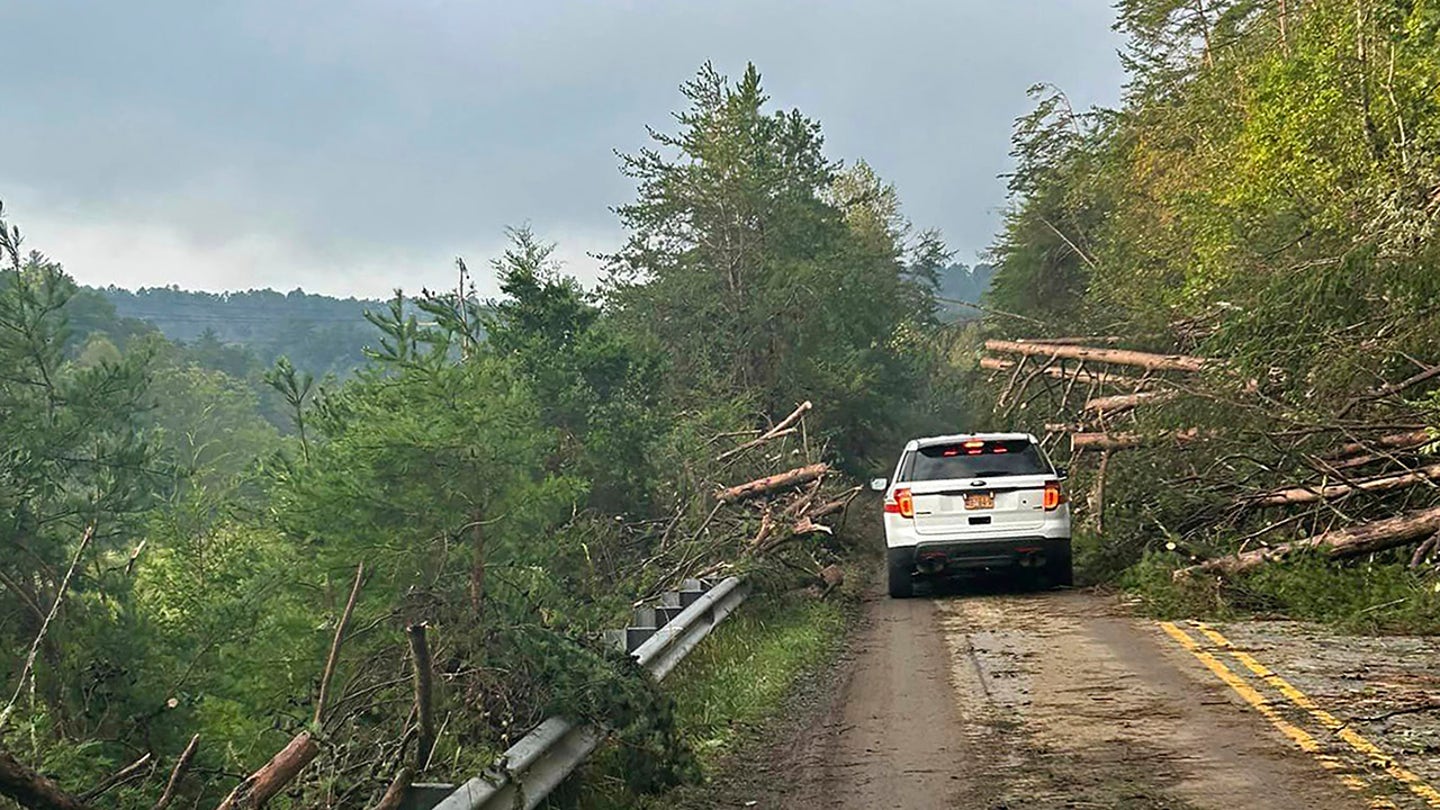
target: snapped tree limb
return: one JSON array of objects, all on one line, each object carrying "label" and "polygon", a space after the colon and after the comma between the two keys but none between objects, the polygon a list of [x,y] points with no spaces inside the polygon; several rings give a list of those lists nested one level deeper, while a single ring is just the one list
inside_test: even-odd
[{"label": "snapped tree limb", "polygon": [[86,810],[87,806],[78,798],[64,791],[51,780],[20,762],[7,752],[0,749],[0,794],[10,798],[22,806],[36,810]]},{"label": "snapped tree limb", "polygon": [[1396,547],[1433,535],[1440,530],[1440,506],[1404,514],[1396,517],[1322,533],[1298,540],[1216,558],[1200,564],[1176,570],[1174,577],[1178,580],[1200,573],[1210,573],[1230,577],[1248,571],[1267,563],[1282,559],[1298,551],[1314,550],[1334,559],[1349,557]]},{"label": "snapped tree limb", "polygon": [[166,810],[175,798],[180,783],[188,769],[198,749],[200,736],[198,733],[193,735],[190,741],[178,759],[171,773],[166,786],[161,796],[154,805],[153,810]]},{"label": "snapped tree limb", "polygon": [[768,431],[760,436],[721,454],[716,457],[717,462],[726,460],[747,450],[764,444],[769,441],[796,432],[793,425],[801,419],[807,411],[811,410],[813,406],[812,402],[808,400],[803,402],[787,417]]},{"label": "snapped tree limb", "polygon": [[1111,433],[1072,433],[1072,448],[1076,450],[1085,449],[1118,450],[1154,445],[1171,441],[1183,446],[1199,439],[1214,436],[1212,431],[1203,432],[1196,427],[1165,434]]},{"label": "snapped tree limb", "polygon": [[812,481],[829,472],[830,468],[827,463],[816,463],[720,490],[715,495],[717,501],[726,504],[732,504]]},{"label": "snapped tree limb", "polygon": [[[1067,369],[1057,366],[1051,366],[1044,369],[1042,374],[1051,378],[1069,380],[1085,383],[1092,383],[1133,389],[1146,386],[1145,381],[1133,377],[1101,372],[1091,372],[1080,369]],[[981,357],[980,362],[981,369],[1000,371],[1011,371],[1016,365],[1016,361],[990,357]]]},{"label": "snapped tree limb", "polygon": [[987,351],[1028,356],[1041,356],[1100,362],[1117,365],[1134,366],[1156,371],[1164,370],[1188,372],[1197,372],[1214,365],[1215,361],[1205,358],[1177,354],[1165,355],[1129,350],[1096,348],[1063,344],[1019,341],[987,340],[984,345]]},{"label": "snapped tree limb", "polygon": [[1402,381],[1385,385],[1373,391],[1350,400],[1340,411],[1338,415],[1342,418],[1361,403],[1385,398],[1436,378],[1440,376],[1440,365],[1435,365],[1427,368]]},{"label": "snapped tree limb", "polygon": [[1429,430],[1422,428],[1413,430],[1383,435],[1372,440],[1351,442],[1342,445],[1323,457],[1327,460],[1337,460],[1360,454],[1371,454],[1380,449],[1407,449],[1424,445],[1434,440]]},{"label": "snapped tree limb", "polygon": [[1126,411],[1145,403],[1159,403],[1173,399],[1176,395],[1174,391],[1152,391],[1121,395],[1099,397],[1088,400],[1082,405],[1082,410],[1100,413],[1114,413]]},{"label": "snapped tree limb", "polygon": [[1345,496],[1357,492],[1377,492],[1406,487],[1440,478],[1440,464],[1433,464],[1409,472],[1367,479],[1350,484],[1338,484],[1320,487],[1297,486],[1259,496],[1249,501],[1254,505],[1269,506],[1309,503]]},{"label": "snapped tree limb", "polygon": [[[288,784],[319,755],[320,749],[311,732],[307,730],[296,735],[286,747],[272,757],[266,764],[242,781],[218,806],[218,810],[243,810],[262,807]],[[364,564],[357,565],[355,577],[346,606],[337,625],[321,680],[314,716],[314,727],[320,728],[325,718],[325,711],[339,655],[364,577]]]}]

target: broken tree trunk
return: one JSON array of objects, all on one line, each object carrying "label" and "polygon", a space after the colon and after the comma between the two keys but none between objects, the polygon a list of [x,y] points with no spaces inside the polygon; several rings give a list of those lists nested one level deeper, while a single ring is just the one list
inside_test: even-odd
[{"label": "broken tree trunk", "polygon": [[51,780],[20,762],[7,752],[0,749],[0,794],[11,798],[23,807],[39,810],[86,810],[87,806],[76,797],[64,791]]},{"label": "broken tree trunk", "polygon": [[718,491],[715,496],[718,502],[729,504],[736,503],[779,490],[813,481],[829,471],[829,465],[825,463],[817,463],[751,481],[743,484]]},{"label": "broken tree trunk", "polygon": [[426,637],[427,625],[423,622],[406,627],[412,657],[414,698],[418,727],[417,745],[414,769],[416,773],[423,773],[427,768],[436,739],[432,694],[432,660]]},{"label": "broken tree trunk", "polygon": [[1050,344],[1039,342],[988,340],[984,344],[985,350],[1003,353],[1092,361],[1118,365],[1136,366],[1150,370],[1163,370],[1189,372],[1197,372],[1215,363],[1209,359],[1184,355],[1165,355],[1129,350],[1095,348],[1062,344]]},{"label": "broken tree trunk", "polygon": [[237,810],[262,807],[288,784],[319,755],[320,748],[308,731],[296,735],[286,747],[273,756],[271,760],[244,780],[219,806],[219,810]]},{"label": "broken tree trunk", "polygon": [[1076,450],[1085,449],[1119,450],[1157,444],[1170,440],[1183,445],[1212,434],[1200,432],[1196,427],[1167,434],[1150,435],[1131,433],[1072,433],[1072,448]]},{"label": "broken tree trunk", "polygon": [[394,778],[379,802],[371,810],[398,810],[403,806],[414,775],[409,768],[401,768]]},{"label": "broken tree trunk", "polygon": [[1273,492],[1253,499],[1250,503],[1260,506],[1269,506],[1310,503],[1343,496],[1357,492],[1372,492],[1385,491],[1430,481],[1440,477],[1440,464],[1434,464],[1405,473],[1378,477],[1359,481],[1354,484],[1338,484],[1320,487],[1299,486]]},{"label": "broken tree trunk", "polygon": [[1338,415],[1343,418],[1355,407],[1366,402],[1388,397],[1440,376],[1440,365],[1429,367],[1402,381],[1386,385],[1353,399],[1342,408]]},{"label": "broken tree trunk", "polygon": [[[302,731],[268,762],[244,780],[222,801],[216,810],[239,810],[262,807],[291,781],[318,756],[320,749],[310,731]],[[325,667],[322,673],[313,724],[318,729],[322,727],[339,656],[364,578],[364,566],[362,562],[357,568],[349,597],[336,628]]]},{"label": "broken tree trunk", "polygon": [[1336,460],[1362,453],[1368,454],[1380,449],[1408,449],[1426,444],[1434,440],[1427,429],[1422,428],[1416,430],[1384,435],[1369,441],[1345,443],[1323,457],[1328,460]]},{"label": "broken tree trunk", "polygon": [[716,461],[723,461],[747,450],[761,445],[773,439],[792,434],[796,431],[792,426],[803,417],[803,415],[813,407],[813,403],[808,400],[799,405],[791,414],[764,434],[717,456]]},{"label": "broken tree trunk", "polygon": [[1297,551],[1315,550],[1337,559],[1398,547],[1433,534],[1440,530],[1440,506],[1391,518],[1327,532],[1303,539],[1217,558],[1176,571],[1173,576],[1178,580],[1200,572],[1230,576],[1248,571],[1266,563],[1281,559]]},{"label": "broken tree trunk", "polygon": [[180,783],[188,769],[198,749],[200,736],[197,732],[192,738],[180,756],[171,772],[169,779],[161,796],[154,805],[153,810],[166,810],[173,801],[177,793]]},{"label": "broken tree trunk", "polygon": [[91,802],[116,787],[147,775],[146,766],[150,764],[153,755],[147,752],[141,757],[124,768],[103,780],[93,788],[80,795],[79,800],[86,803]]},{"label": "broken tree trunk", "polygon": [[[1043,368],[1041,374],[1053,378],[1102,385],[1111,385],[1123,388],[1135,388],[1144,386],[1145,382],[1137,378],[1100,372],[1091,372],[1074,369],[1067,369],[1057,366]],[[982,369],[1001,371],[1009,371],[1014,369],[1017,362],[1000,358],[982,357],[979,364]]]},{"label": "broken tree trunk", "polygon": [[1093,398],[1084,403],[1082,410],[1100,413],[1114,413],[1128,410],[1148,402],[1157,403],[1173,399],[1176,393],[1172,391],[1153,391]]}]

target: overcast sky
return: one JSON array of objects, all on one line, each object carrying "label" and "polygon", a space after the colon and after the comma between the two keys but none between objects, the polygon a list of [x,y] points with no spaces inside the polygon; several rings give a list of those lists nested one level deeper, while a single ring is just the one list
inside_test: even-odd
[{"label": "overcast sky", "polygon": [[704,0],[514,0],[348,0],[344,2],[145,0],[2,0],[0,15],[0,198],[33,247],[60,261],[81,283],[219,290],[263,287],[370,296],[452,283],[454,255],[478,268],[502,248],[504,226],[529,222],[546,240],[558,241],[569,272],[589,282],[597,272],[588,252],[610,250],[623,238],[609,207],[630,200],[634,188],[617,170],[613,150],[632,151],[644,143],[646,124],[665,129],[682,102],[677,87],[707,59],[733,78],[754,60],[774,103],[821,120],[832,159],[864,158],[898,187],[907,214],[917,225],[938,227],[967,264],[987,246],[1000,218],[1012,120],[1030,106],[1024,90],[1036,82],[1055,82],[1080,106],[1117,103],[1122,78],[1107,0]]}]

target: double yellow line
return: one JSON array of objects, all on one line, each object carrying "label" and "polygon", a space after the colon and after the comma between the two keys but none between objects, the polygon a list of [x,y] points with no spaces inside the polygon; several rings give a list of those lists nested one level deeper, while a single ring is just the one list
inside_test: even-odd
[{"label": "double yellow line", "polygon": [[[1199,622],[1191,622],[1193,626],[1216,646],[1270,686],[1365,758],[1367,762],[1397,780],[1431,807],[1440,808],[1440,793],[1416,774],[1401,766],[1369,740],[1321,707],[1310,697],[1247,653],[1237,648],[1214,628]],[[1178,643],[1271,723],[1279,731],[1316,759],[1323,767],[1335,773],[1349,789],[1367,794],[1371,783],[1356,774],[1340,759],[1326,752],[1312,734],[1288,721],[1271,705],[1271,700],[1241,677],[1175,622],[1158,622],[1161,629]],[[1394,803],[1382,796],[1369,799],[1370,808],[1397,808]]]}]

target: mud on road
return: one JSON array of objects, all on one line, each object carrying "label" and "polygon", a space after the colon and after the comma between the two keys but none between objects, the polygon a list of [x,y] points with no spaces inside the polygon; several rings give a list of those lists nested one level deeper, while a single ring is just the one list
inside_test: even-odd
[{"label": "mud on road", "polygon": [[[1440,794],[1430,788],[1434,757],[1392,743],[1375,722],[1355,720],[1345,694],[1319,676],[1301,631],[1252,624],[1221,627],[1153,622],[1127,615],[1112,598],[1083,591],[1025,592],[993,590],[902,600],[869,594],[865,617],[837,666],[803,695],[766,744],[740,756],[711,784],[678,801],[684,807],[824,808],[1295,808],[1440,807]],[[1415,681],[1440,663],[1433,645],[1407,646],[1416,676],[1400,679],[1414,695]],[[1345,646],[1312,636],[1319,650]]]}]

